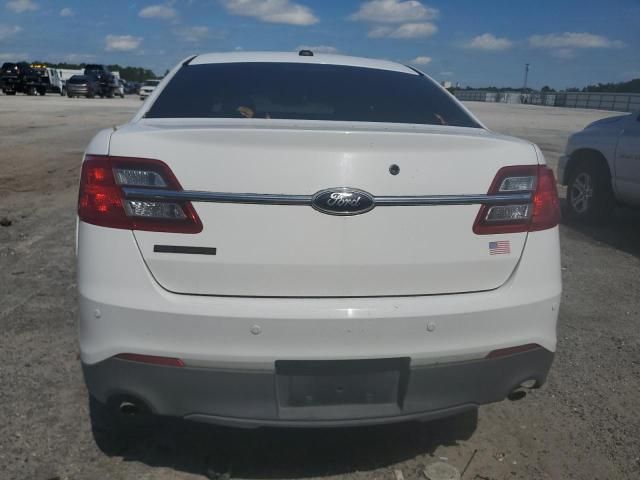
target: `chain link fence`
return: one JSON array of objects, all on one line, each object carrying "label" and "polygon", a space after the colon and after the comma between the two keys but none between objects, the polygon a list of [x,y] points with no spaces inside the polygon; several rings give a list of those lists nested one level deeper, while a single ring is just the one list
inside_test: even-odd
[{"label": "chain link fence", "polygon": [[640,94],[629,93],[607,93],[595,92],[591,93],[583,92],[544,93],[540,92],[523,94],[519,92],[501,92],[470,90],[455,90],[454,94],[460,101],[474,101],[500,103],[525,104],[541,105],[574,108],[580,108],[606,110],[625,112],[640,111]]}]

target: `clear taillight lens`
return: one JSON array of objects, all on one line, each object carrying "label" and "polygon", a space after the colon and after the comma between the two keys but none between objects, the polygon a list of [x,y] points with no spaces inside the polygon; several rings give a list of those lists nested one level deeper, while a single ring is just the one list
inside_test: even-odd
[{"label": "clear taillight lens", "polygon": [[127,200],[129,199],[123,201],[124,207],[127,214],[132,217],[152,218],[161,219],[182,220],[186,218],[186,215],[179,204],[173,203],[137,200]]},{"label": "clear taillight lens", "polygon": [[114,168],[115,179],[118,185],[135,186],[146,187],[163,188],[167,187],[166,182],[158,172],[150,170],[125,168]]},{"label": "clear taillight lens", "polygon": [[137,230],[155,231],[177,233],[198,233],[202,231],[202,223],[190,202],[173,202],[151,201],[133,198],[125,198],[123,187],[150,188],[162,188],[180,191],[182,187],[166,164],[158,160],[118,157],[87,155],[82,167],[78,207],[78,214],[81,221],[104,227]]},{"label": "clear taillight lens", "polygon": [[485,220],[489,222],[494,222],[517,221],[528,220],[531,216],[531,210],[532,212],[531,204],[524,204],[522,205],[505,205],[493,206],[489,208]]},{"label": "clear taillight lens", "polygon": [[536,184],[536,175],[528,175],[526,176],[510,176],[503,179],[500,185],[499,192],[503,193],[507,192],[511,192],[534,191]]}]

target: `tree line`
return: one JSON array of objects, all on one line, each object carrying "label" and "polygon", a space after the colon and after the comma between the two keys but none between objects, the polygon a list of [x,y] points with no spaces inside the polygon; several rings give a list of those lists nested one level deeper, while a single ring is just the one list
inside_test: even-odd
[{"label": "tree line", "polygon": [[[563,92],[595,92],[618,93],[640,93],[640,77],[626,82],[608,83],[600,83],[593,85],[589,85],[582,88],[574,87],[568,88],[561,90],[557,90],[547,85],[544,86],[539,90],[544,93]],[[497,87],[493,86],[478,88],[466,86],[465,90],[475,90],[497,92],[522,92],[523,88],[503,87]],[[531,93],[536,91],[530,88],[524,90],[525,93]]]}]

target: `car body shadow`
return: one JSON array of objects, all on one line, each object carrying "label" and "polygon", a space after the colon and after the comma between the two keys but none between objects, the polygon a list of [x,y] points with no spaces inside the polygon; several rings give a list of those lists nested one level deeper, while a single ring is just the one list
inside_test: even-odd
[{"label": "car body shadow", "polygon": [[287,429],[269,428],[249,430],[215,426],[176,419],[157,418],[146,428],[119,439],[96,436],[96,442],[102,451],[111,456],[120,456],[125,461],[136,461],[155,467],[167,467],[184,472],[203,475],[207,478],[227,478],[234,477],[262,479],[281,478],[305,478],[377,470],[420,455],[433,453],[438,446],[451,445],[471,437],[477,426],[477,409],[456,416],[423,423],[414,422],[371,427],[319,429]]},{"label": "car body shadow", "polygon": [[609,219],[601,224],[595,225],[571,221],[565,213],[567,209],[566,200],[561,200],[561,206],[563,213],[562,225],[573,231],[589,237],[598,242],[604,243],[618,250],[640,257],[640,210],[623,207],[617,207]]}]

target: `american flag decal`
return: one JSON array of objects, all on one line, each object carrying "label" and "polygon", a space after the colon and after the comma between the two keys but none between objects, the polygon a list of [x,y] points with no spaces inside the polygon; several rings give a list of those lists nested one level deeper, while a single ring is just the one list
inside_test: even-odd
[{"label": "american flag decal", "polygon": [[510,254],[510,243],[507,239],[507,241],[497,241],[489,242],[489,251],[490,255],[505,254]]}]

